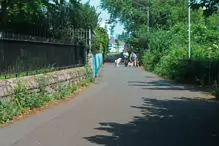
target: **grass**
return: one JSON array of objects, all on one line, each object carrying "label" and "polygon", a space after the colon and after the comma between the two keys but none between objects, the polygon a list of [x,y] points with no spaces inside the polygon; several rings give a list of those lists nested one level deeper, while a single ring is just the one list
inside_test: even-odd
[{"label": "grass", "polygon": [[42,79],[39,79],[39,88],[40,92],[39,93],[31,94],[21,83],[21,82],[18,83],[18,87],[16,88],[14,97],[10,100],[6,101],[1,100],[0,103],[0,126],[1,126],[16,118],[26,114],[32,111],[40,108],[47,107],[47,106],[55,101],[59,101],[62,100],[71,95],[73,95],[79,91],[82,87],[87,87],[92,81],[93,83],[93,79],[87,79],[80,83],[76,85],[70,86],[68,86],[64,88],[59,85],[58,91],[50,95],[46,94],[45,86],[45,82],[46,82],[44,78],[40,78]]},{"label": "grass", "polygon": [[6,75],[8,74],[2,75],[0,76],[0,80],[7,80],[8,79],[20,77],[31,76],[39,74],[43,74],[51,72],[57,71],[57,69],[42,69],[37,71],[25,72],[16,74],[12,74]]},{"label": "grass", "polygon": [[[18,81],[17,86],[14,92],[13,97],[8,100],[4,100],[7,98],[2,98],[0,101],[0,126],[7,124],[10,121],[17,118],[18,117],[22,117],[22,115],[26,115],[32,111],[46,107],[55,101],[60,101],[66,99],[66,97],[74,95],[83,87],[86,87],[95,80],[93,78],[93,73],[91,69],[88,65],[85,66],[86,70],[86,76],[85,74],[86,79],[80,83],[72,86],[68,85],[64,86],[64,87],[59,84],[58,85],[58,89],[55,93],[51,94],[48,95],[46,89],[46,78],[43,76],[37,80],[37,82],[39,86],[39,92],[37,93],[30,93],[30,91],[26,88],[25,83],[22,83],[21,80]],[[38,72],[34,72],[28,74],[30,75],[41,74],[50,72],[56,70],[47,69],[45,69]],[[20,77],[25,76],[27,75],[25,74],[20,74]],[[16,77],[15,75],[9,77],[12,77],[10,78]],[[2,78],[1,76],[0,79]]]}]

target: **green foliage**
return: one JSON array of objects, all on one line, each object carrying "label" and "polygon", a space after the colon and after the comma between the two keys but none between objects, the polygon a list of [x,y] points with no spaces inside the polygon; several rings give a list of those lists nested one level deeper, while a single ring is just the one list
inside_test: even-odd
[{"label": "green foliage", "polygon": [[77,27],[80,28],[82,26],[86,27],[84,28],[89,28],[94,29],[98,28],[98,22],[100,21],[99,19],[100,13],[97,13],[97,11],[95,7],[94,6],[90,6],[88,1],[87,3],[81,6],[81,12],[80,16],[81,22],[80,20],[81,24]]},{"label": "green foliage", "polygon": [[123,33],[118,36],[118,40],[126,42],[128,41],[129,35],[127,32],[121,32]]},{"label": "green foliage", "polygon": [[216,97],[216,99],[219,99],[219,88],[217,84],[216,82],[214,90],[212,91],[212,95]]},{"label": "green foliage", "polygon": [[[127,32],[131,32],[131,38],[127,40],[128,45],[140,51],[143,65],[147,70],[152,71],[162,76],[180,81],[187,82],[193,81],[203,85],[206,84],[212,83],[210,75],[215,73],[218,69],[219,57],[219,36],[219,17],[218,12],[219,4],[219,0],[211,0],[208,6],[206,3],[209,0],[202,0],[198,3],[196,0],[192,1],[191,18],[191,38],[192,60],[188,62],[188,1],[164,0],[138,0],[140,1],[132,0],[102,0],[102,8],[108,10],[111,15],[111,19],[121,21],[124,25]],[[200,9],[205,5],[208,9]],[[149,7],[150,17],[147,16]],[[215,65],[209,67],[214,61]],[[148,21],[150,29],[148,31]],[[218,94],[217,87],[215,93]]]},{"label": "green foliage", "polygon": [[155,73],[159,74],[159,75],[173,79],[176,79],[182,77],[185,72],[188,68],[186,68],[185,62],[182,62],[181,59],[186,58],[187,58],[188,54],[187,53],[187,48],[179,48],[175,49],[173,48],[168,54],[162,57],[160,61],[156,64],[154,69]]},{"label": "green foliage", "polygon": [[106,55],[109,51],[109,37],[107,31],[103,28],[97,27],[99,28],[97,28],[94,30],[96,34],[93,39],[92,42],[92,52],[95,54],[100,52],[103,53],[104,57],[106,56]]},{"label": "green foliage", "polygon": [[[188,80],[187,76],[189,72],[194,72],[198,68],[193,64],[189,65],[188,62],[183,62],[182,59],[188,59],[188,52],[187,39],[185,31],[183,24],[175,26],[170,30],[170,34],[172,34],[172,38],[166,37],[162,37],[164,44],[158,40],[156,42],[161,45],[149,44],[157,47],[153,48],[150,48],[151,52],[156,52],[154,53],[146,53],[144,56],[144,65],[150,69],[150,71],[153,71],[158,74],[169,78],[184,81]],[[219,53],[218,49],[218,32],[209,29],[205,26],[200,24],[194,24],[192,28],[193,32],[192,39],[192,59],[197,61],[198,60],[202,61],[203,60],[213,60],[217,62]],[[202,70],[208,66],[208,63],[203,66]],[[164,48],[158,50],[155,48]],[[203,78],[198,80],[204,80]]]},{"label": "green foliage", "polygon": [[204,13],[203,12],[204,16],[208,17],[217,12],[218,12],[219,6],[219,0],[210,0],[210,3],[209,0],[202,0],[196,1],[198,0],[192,0],[191,7],[194,9],[204,8],[205,6]]},{"label": "green foliage", "polygon": [[111,14],[111,18],[112,20],[116,20],[118,19],[124,24],[125,28],[128,32],[135,32],[139,28],[143,26],[147,25],[148,21],[147,13],[148,5],[150,8],[150,26],[154,27],[155,28],[160,28],[167,29],[172,27],[176,23],[180,21],[182,22],[186,22],[187,20],[187,1],[165,0],[167,1],[161,0],[149,0],[151,1],[144,0],[140,1],[132,0],[101,0],[102,2],[101,7],[104,9],[109,10],[107,11]]},{"label": "green foliage", "polygon": [[148,51],[144,53],[142,58],[142,62],[144,66],[145,69],[149,71],[153,71],[155,67],[155,65],[159,62],[160,58],[154,53],[152,51]]},{"label": "green foliage", "polygon": [[93,72],[92,68],[88,65],[85,66],[86,70],[86,80],[90,80],[88,81],[93,82],[94,80],[93,76]]},{"label": "green foliage", "polygon": [[[25,84],[20,82],[19,80],[16,88],[13,97],[10,101],[10,99],[6,100],[1,100],[0,103],[0,124],[3,124],[8,122],[16,117],[21,115],[25,112],[30,110],[47,106],[51,101],[60,100],[64,99],[68,96],[75,93],[76,92],[82,87],[87,87],[92,81],[93,83],[93,79],[87,78],[83,81],[78,84],[65,86],[61,86],[61,84],[58,85],[58,91],[52,94],[47,94],[46,91],[46,81],[44,77],[42,76],[38,81],[39,88],[39,92],[37,93],[31,93],[25,85]],[[89,70],[88,74],[91,73]],[[90,77],[90,75],[87,76]]]},{"label": "green foliage", "polygon": [[89,5],[89,3],[82,4],[79,0],[69,0],[68,2],[65,0],[35,0],[31,2],[24,0],[0,0],[0,4],[2,8],[0,12],[0,29],[7,31],[24,34],[47,37],[51,37],[59,39],[68,39],[72,37],[71,32],[75,29],[81,28],[86,29],[90,28],[94,29],[97,27],[99,19],[99,13],[97,13],[95,7]]},{"label": "green foliage", "polygon": [[[54,68],[54,65],[49,65],[48,67],[37,71],[28,72],[24,73],[17,74],[17,77],[15,74],[9,75],[2,75],[0,76],[0,80],[4,80],[12,78],[20,77],[29,76],[41,74],[43,74],[56,71],[58,70]],[[19,64],[18,66],[20,66]]]}]

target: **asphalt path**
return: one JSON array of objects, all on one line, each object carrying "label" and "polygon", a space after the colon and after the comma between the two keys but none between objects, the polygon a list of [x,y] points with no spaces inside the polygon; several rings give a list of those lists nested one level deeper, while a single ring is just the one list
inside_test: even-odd
[{"label": "asphalt path", "polygon": [[54,108],[49,109],[42,113],[32,116],[27,119],[17,122],[5,128],[0,129],[0,146],[92,146],[97,146],[101,145],[106,146],[219,146],[219,104],[215,101],[210,99],[211,96],[191,86],[180,85],[170,81],[164,80],[150,73],[137,68],[125,67],[122,65],[119,67],[114,67],[114,64],[105,64],[95,84],[88,88],[76,98],[63,105],[58,106]]}]

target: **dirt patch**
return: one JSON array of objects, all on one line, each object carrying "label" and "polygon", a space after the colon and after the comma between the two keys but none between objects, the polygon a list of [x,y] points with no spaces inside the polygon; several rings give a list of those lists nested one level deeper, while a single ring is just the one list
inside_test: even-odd
[{"label": "dirt patch", "polygon": [[141,70],[145,71],[144,67],[142,66],[137,67]]}]

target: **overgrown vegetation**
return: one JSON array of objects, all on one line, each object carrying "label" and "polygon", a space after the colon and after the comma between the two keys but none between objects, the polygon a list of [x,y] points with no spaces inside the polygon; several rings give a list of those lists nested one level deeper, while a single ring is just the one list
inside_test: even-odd
[{"label": "overgrown vegetation", "polygon": [[129,34],[126,32],[122,32],[122,34],[118,35],[118,40],[122,41],[127,42],[129,38]]},{"label": "overgrown vegetation", "polygon": [[95,35],[92,41],[93,41],[92,47],[92,51],[94,54],[99,53],[103,53],[103,55],[104,59],[109,51],[109,37],[107,31],[103,28],[98,27],[94,30],[96,34]]},{"label": "overgrown vegetation", "polygon": [[40,74],[43,74],[55,71],[59,70],[58,69],[53,67],[54,66],[50,66],[48,67],[40,70],[27,72],[14,74],[9,75],[11,74],[7,75],[9,74],[1,75],[0,76],[0,80],[4,80],[14,78],[20,77],[29,76]]},{"label": "overgrown vegetation", "polygon": [[118,39],[115,40],[116,44],[116,52],[119,53],[120,43]]},{"label": "overgrown vegetation", "polygon": [[[99,15],[97,12],[95,7],[89,5],[89,1],[83,5],[81,0],[34,0],[30,1],[26,0],[0,0],[0,33],[2,38],[17,39],[25,40],[25,42],[9,42],[6,40],[1,40],[3,44],[0,49],[0,79],[4,79],[13,78],[17,76],[22,76],[33,75],[52,71],[55,69],[50,69],[49,64],[54,64],[53,68],[68,67],[78,64],[85,64],[84,50],[88,49],[89,34],[88,29],[98,29]],[[35,45],[35,41],[47,43],[45,44],[39,43]],[[34,42],[27,43],[29,39]],[[56,45],[53,44],[60,44],[64,46]],[[101,35],[100,39],[104,39]],[[29,46],[33,45],[33,47]]]},{"label": "overgrown vegetation", "polygon": [[[219,2],[218,0],[212,0],[207,5],[206,0],[201,0],[200,3],[194,0],[191,4],[192,7],[191,12],[191,61],[188,57],[188,1],[162,0],[137,0],[102,0],[102,8],[106,9],[110,12],[112,20],[119,20],[124,24],[127,34],[130,33],[132,37],[128,40],[129,45],[138,50],[141,54],[143,64],[146,69],[162,76],[180,81],[187,82],[198,83],[204,85],[211,85],[219,81],[218,75],[219,55],[219,14],[218,10]],[[148,18],[148,7],[150,13]]]},{"label": "overgrown vegetation", "polygon": [[69,83],[67,86],[63,86],[59,83],[57,92],[51,94],[47,94],[46,87],[46,80],[44,76],[41,76],[38,80],[39,91],[36,93],[31,93],[26,86],[26,84],[21,82],[21,79],[18,83],[13,96],[11,99],[1,99],[0,104],[0,125],[6,123],[23,114],[25,114],[34,109],[45,107],[51,103],[51,102],[64,99],[69,96],[79,91],[80,88],[88,86],[94,80],[92,77],[92,70],[88,67],[86,67],[86,79],[80,83],[71,85]]},{"label": "overgrown vegetation", "polygon": [[65,40],[69,40],[72,35],[72,30],[81,28],[86,29],[95,29],[98,25],[99,15],[96,11],[95,7],[89,5],[89,2],[83,4],[78,0],[68,0],[70,1],[62,0],[36,0],[32,1],[22,0],[0,0],[1,9],[0,10],[0,27],[1,31],[11,32],[16,33],[43,37],[60,39]]}]

